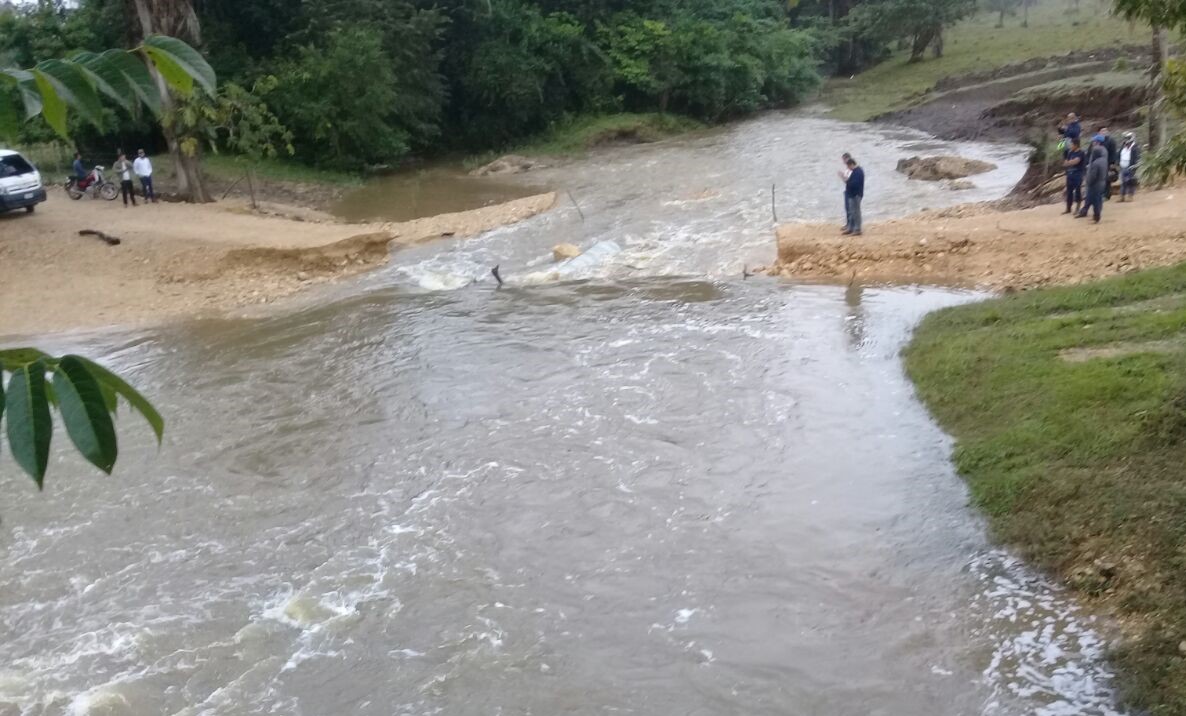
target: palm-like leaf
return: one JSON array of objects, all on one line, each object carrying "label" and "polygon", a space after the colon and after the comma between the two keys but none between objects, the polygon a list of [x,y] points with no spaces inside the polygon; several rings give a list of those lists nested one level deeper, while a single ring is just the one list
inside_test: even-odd
[{"label": "palm-like leaf", "polygon": [[144,107],[158,117],[162,111],[161,93],[149,69],[149,65],[158,72],[169,88],[183,95],[188,95],[196,84],[212,96],[216,91],[216,75],[202,55],[181,40],[163,36],[148,36],[140,46],[132,50],[109,50],[100,54],[83,53],[66,60],[47,60],[28,70],[17,68],[0,68],[0,136],[12,134],[18,110],[12,106],[12,92],[3,90],[14,88],[22,103],[26,120],[40,114],[60,136],[68,139],[67,117],[70,110],[78,110],[88,122],[97,122],[101,116],[100,95],[133,113]]}]

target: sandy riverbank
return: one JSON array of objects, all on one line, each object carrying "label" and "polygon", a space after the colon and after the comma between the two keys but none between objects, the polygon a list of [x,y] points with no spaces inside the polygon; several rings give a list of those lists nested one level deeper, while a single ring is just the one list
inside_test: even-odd
[{"label": "sandy riverbank", "polygon": [[[127,210],[119,202],[71,201],[55,190],[33,215],[18,213],[0,214],[0,335],[35,334],[72,329],[135,325],[218,313],[253,304],[267,303],[317,284],[361,273],[387,263],[390,245],[408,245],[445,236],[464,237],[528,218],[553,206],[554,194],[544,194],[480,209],[399,223],[346,225],[305,210],[302,221],[251,213],[240,203],[194,205],[161,203]],[[94,237],[78,236],[80,229],[96,229],[121,239],[121,245],[109,246]]]},{"label": "sandy riverbank", "polygon": [[805,224],[782,225],[778,229],[778,260],[769,272],[787,277],[834,280],[941,283],[998,289],[1021,288],[1055,284],[1071,284],[1139,269],[1186,261],[1186,185],[1140,194],[1136,202],[1121,204],[1114,199],[1106,203],[1101,224],[1061,214],[1062,205],[1047,205],[1025,210],[1001,211],[989,205],[967,205],[944,210],[923,212],[903,219],[866,225],[863,237],[841,236],[835,225]]}]

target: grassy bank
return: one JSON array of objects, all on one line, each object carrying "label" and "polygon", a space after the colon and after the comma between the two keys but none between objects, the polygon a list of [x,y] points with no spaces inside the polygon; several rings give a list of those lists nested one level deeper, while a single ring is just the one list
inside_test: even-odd
[{"label": "grassy bank", "polygon": [[1109,15],[1110,7],[1083,1],[1077,11],[1065,2],[1046,0],[1030,9],[1028,27],[1021,27],[1022,16],[1007,17],[1003,28],[995,28],[998,17],[996,13],[981,13],[958,24],[946,33],[944,57],[909,63],[909,52],[901,51],[876,66],[849,79],[832,79],[825,88],[822,101],[832,107],[836,118],[861,122],[883,113],[908,106],[912,100],[944,77],[983,71],[1032,59],[1122,45],[1143,44],[1149,41],[1149,31]]},{"label": "grassy bank", "polygon": [[937,312],[923,321],[906,353],[906,365],[921,397],[956,441],[954,461],[968,482],[974,502],[985,512],[995,536],[1041,567],[1061,576],[1074,589],[1116,611],[1127,633],[1114,655],[1128,701],[1158,716],[1186,713],[1186,268],[1185,264],[1082,286],[1040,290]]},{"label": "grassy bank", "polygon": [[[360,185],[363,181],[360,174],[314,168],[290,160],[270,159],[253,164],[238,156],[223,154],[214,155],[209,154],[204,157],[203,169],[209,177],[222,182],[232,182],[240,178],[249,167],[253,167],[257,177],[268,180],[297,183],[339,185],[344,186]],[[161,173],[172,174],[172,158],[166,154],[153,157],[154,167]]]}]

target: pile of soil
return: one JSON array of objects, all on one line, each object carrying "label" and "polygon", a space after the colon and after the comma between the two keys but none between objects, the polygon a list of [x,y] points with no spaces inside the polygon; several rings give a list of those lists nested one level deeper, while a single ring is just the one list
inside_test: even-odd
[{"label": "pile of soil", "polygon": [[833,226],[800,224],[780,226],[778,230],[778,260],[769,272],[790,278],[872,282],[926,282],[998,289],[1019,289],[1052,284],[1079,283],[1139,269],[1186,261],[1186,186],[1142,194],[1133,203],[1107,202],[1101,224],[1062,215],[1060,207],[1044,206],[1024,210],[1002,211],[994,204],[966,205],[869,226],[862,237],[840,237]]},{"label": "pile of soil", "polygon": [[925,181],[958,180],[976,174],[984,173],[996,169],[996,165],[983,161],[963,158],[956,156],[947,156],[921,157],[916,156],[899,160],[895,169],[911,179]]}]

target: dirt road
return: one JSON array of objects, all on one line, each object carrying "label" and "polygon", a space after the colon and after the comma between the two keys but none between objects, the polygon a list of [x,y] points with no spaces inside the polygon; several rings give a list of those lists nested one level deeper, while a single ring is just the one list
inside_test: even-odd
[{"label": "dirt road", "polygon": [[787,277],[838,280],[938,283],[1005,289],[1080,282],[1143,268],[1186,261],[1186,185],[1140,195],[1135,203],[1106,202],[1101,224],[1064,215],[1061,204],[1016,211],[999,211],[985,205],[967,205],[867,226],[862,237],[840,236],[836,226],[812,224],[782,225],[778,230],[778,261],[769,271]]},{"label": "dirt road", "polygon": [[[555,195],[545,194],[485,208],[395,224],[341,224],[307,211],[299,213],[310,222],[254,214],[238,203],[195,205],[161,203],[125,209],[119,202],[69,201],[60,191],[51,191],[50,199],[33,214],[18,213],[0,214],[0,335],[30,335],[72,329],[159,322],[182,317],[215,314],[247,305],[271,302],[309,286],[362,272],[387,263],[388,243],[411,244],[447,235],[464,237],[526,218],[551,207]],[[121,239],[119,246],[109,246],[94,237],[78,236],[80,229],[95,229]]]}]

